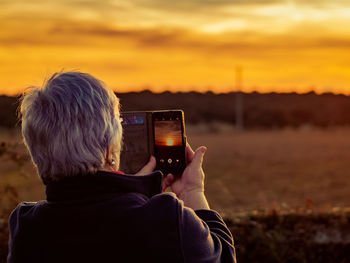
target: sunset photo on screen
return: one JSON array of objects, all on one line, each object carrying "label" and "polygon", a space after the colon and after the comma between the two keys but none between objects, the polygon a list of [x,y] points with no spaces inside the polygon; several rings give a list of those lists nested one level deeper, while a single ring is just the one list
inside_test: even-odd
[{"label": "sunset photo on screen", "polygon": [[181,146],[182,144],[181,127],[181,122],[178,120],[174,121],[170,121],[166,120],[167,121],[155,121],[155,144],[158,146]]}]

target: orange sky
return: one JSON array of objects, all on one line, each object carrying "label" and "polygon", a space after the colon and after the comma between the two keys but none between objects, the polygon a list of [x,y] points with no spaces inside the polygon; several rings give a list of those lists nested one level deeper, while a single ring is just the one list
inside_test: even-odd
[{"label": "orange sky", "polygon": [[256,90],[262,92],[274,91],[285,92],[293,91],[302,92],[313,90],[317,92],[332,92],[350,94],[350,1],[346,0],[216,0],[179,0],[175,1],[159,0],[30,0],[0,0],[0,94],[19,94],[26,86],[39,85],[51,74],[62,69],[69,70],[79,70],[91,73],[104,81],[117,91],[141,90],[146,86],[157,92],[165,89],[176,90],[190,90],[224,92],[235,90],[235,69],[239,64],[243,69],[243,91]]}]

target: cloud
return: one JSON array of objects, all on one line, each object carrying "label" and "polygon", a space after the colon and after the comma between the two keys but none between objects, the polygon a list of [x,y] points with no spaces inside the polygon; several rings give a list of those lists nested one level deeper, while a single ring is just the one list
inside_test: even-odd
[{"label": "cloud", "polygon": [[346,34],[339,34],[331,33],[327,27],[314,23],[301,23],[285,32],[274,34],[250,30],[225,32],[217,34],[211,34],[203,32],[197,32],[190,28],[166,27],[159,26],[150,28],[113,26],[101,23],[83,23],[69,19],[57,20],[51,20],[50,23],[45,23],[45,19],[28,25],[13,23],[0,19],[0,23],[8,29],[0,32],[0,43],[4,46],[29,45],[34,46],[52,45],[82,46],[100,47],[107,46],[121,46],[130,50],[158,50],[179,50],[212,56],[220,54],[224,55],[241,52],[248,54],[264,54],[278,50],[316,49],[321,48],[330,50],[334,48],[349,49],[350,37]]},{"label": "cloud", "polygon": [[183,0],[174,1],[154,0],[107,0],[103,1],[91,0],[54,0],[50,1],[36,0],[32,1],[20,0],[1,0],[5,1],[0,12],[0,18],[16,19],[17,23],[30,23],[41,20],[49,25],[55,20],[65,25],[64,20],[68,22],[97,23],[112,27],[137,28],[179,27],[194,31],[254,31],[277,32],[284,31],[302,21],[315,21],[321,24],[339,20],[344,24],[350,21],[348,14],[350,6],[350,2],[340,0],[336,1],[316,0],[305,1],[299,0]]},{"label": "cloud", "polygon": [[306,0],[308,1],[302,0],[292,0],[288,2],[297,5],[304,6],[308,6],[316,8],[320,8],[335,7],[339,7],[350,6],[350,4],[348,0],[335,0],[331,1],[327,0]]},{"label": "cloud", "polygon": [[213,8],[220,8],[224,6],[244,6],[259,5],[276,4],[282,2],[279,0],[181,0],[175,1],[153,0],[145,0],[147,1],[139,0],[135,0],[134,2],[138,6],[170,11],[178,11],[189,12],[193,13],[195,11],[209,9],[213,11]]}]

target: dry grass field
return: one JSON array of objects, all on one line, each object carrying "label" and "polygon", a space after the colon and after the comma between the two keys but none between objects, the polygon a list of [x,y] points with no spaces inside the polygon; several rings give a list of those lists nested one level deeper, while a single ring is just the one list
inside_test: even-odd
[{"label": "dry grass field", "polygon": [[[206,191],[211,207],[221,212],[235,238],[238,262],[333,262],[350,262],[350,238],[350,194],[348,190],[350,186],[350,128],[321,130],[303,129],[299,130],[251,131],[236,133],[228,126],[218,128],[188,127],[188,139],[193,148],[205,144],[208,148],[204,162],[204,169],[206,173]],[[6,262],[8,235],[7,219],[10,212],[18,202],[39,200],[45,198],[44,188],[29,159],[18,131],[0,131],[0,262]]]},{"label": "dry grass field", "polygon": [[332,207],[341,207],[350,206],[350,129],[340,129],[318,130],[306,129],[300,130],[250,131],[242,133],[234,133],[226,132],[219,134],[189,134],[189,141],[195,147],[203,144],[207,146],[208,150],[205,158],[204,167],[206,174],[207,193],[213,208],[230,214],[235,212],[259,209],[288,209],[292,210],[305,209],[328,209]]},{"label": "dry grass field", "polygon": [[[305,129],[299,130],[251,131],[236,133],[229,129],[224,130],[214,133],[210,133],[189,127],[188,132],[188,140],[194,148],[205,144],[208,148],[204,162],[204,169],[206,173],[206,189],[208,198],[212,208],[231,216],[246,211],[265,209],[284,209],[288,210],[309,209],[315,209],[328,210],[334,207],[350,207],[350,129],[345,128],[322,130]],[[32,201],[45,198],[44,189],[29,160],[24,160],[19,164],[7,155],[2,155],[0,159],[0,191],[4,192],[4,188],[9,185],[18,190],[18,200],[28,200]],[[22,154],[26,152],[18,132],[10,131],[1,131],[0,142],[6,142],[10,151]],[[7,205],[3,201],[2,208]]]}]

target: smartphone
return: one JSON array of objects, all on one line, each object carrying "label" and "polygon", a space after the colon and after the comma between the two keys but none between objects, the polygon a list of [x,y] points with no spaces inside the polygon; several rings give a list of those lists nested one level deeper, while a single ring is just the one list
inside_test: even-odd
[{"label": "smartphone", "polygon": [[147,111],[121,112],[123,132],[123,145],[121,153],[120,166],[120,170],[126,173],[133,174],[137,173],[149,160],[150,156],[154,155],[156,159],[156,169],[161,171],[164,175],[171,173],[177,176],[181,176],[186,166],[185,150],[186,142],[184,112],[181,110],[164,110],[160,111]]},{"label": "smartphone", "polygon": [[153,112],[152,117],[154,136],[154,154],[157,164],[156,169],[161,170],[165,176],[170,173],[176,176],[181,176],[186,166],[185,150],[186,146],[186,141],[184,119],[184,112],[181,110],[174,110],[172,111],[157,111]]}]

